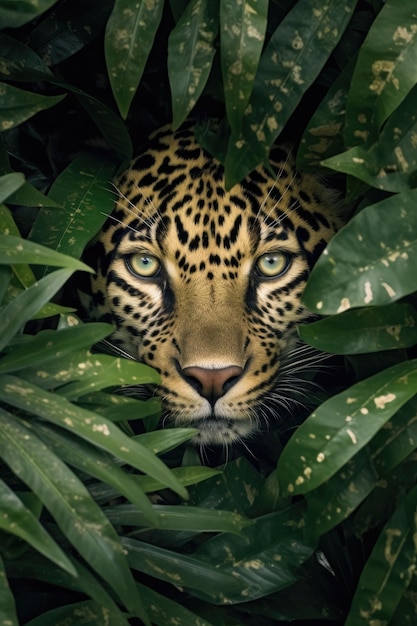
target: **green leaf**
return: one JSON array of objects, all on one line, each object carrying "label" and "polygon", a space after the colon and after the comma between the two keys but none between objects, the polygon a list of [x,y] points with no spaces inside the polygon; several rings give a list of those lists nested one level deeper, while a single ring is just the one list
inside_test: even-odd
[{"label": "green leaf", "polygon": [[129,626],[129,622],[125,620],[119,611],[116,613],[92,600],[84,600],[84,601],[68,604],[45,612],[26,623],[26,626],[55,626],[58,624],[81,624],[84,626],[97,626],[100,624],[106,624]]},{"label": "green leaf", "polygon": [[[115,172],[115,166],[108,159],[83,152],[61,174],[54,183],[48,195],[63,207],[62,209],[45,207],[40,210],[30,233],[30,239],[59,252],[80,258],[85,245],[100,228],[113,209],[114,203],[114,196],[111,187],[111,179]],[[50,223],[54,223],[54,229],[50,228]]]},{"label": "green leaf", "polygon": [[11,174],[6,174],[0,177],[0,204],[7,200],[10,196],[24,184],[25,180],[23,173],[9,173]]},{"label": "green leaf", "polygon": [[364,209],[336,234],[314,267],[303,294],[303,302],[312,311],[322,314],[332,314],[341,312],[354,307],[361,307],[365,305],[385,305],[417,290],[417,276],[415,270],[417,262],[417,215],[415,209],[417,198],[417,190],[410,190],[369,206]]},{"label": "green leaf", "polygon": [[[118,422],[144,418],[150,415],[160,414],[161,410],[161,402],[159,398],[149,398],[146,400],[140,400],[128,397],[118,394],[112,394],[98,391],[91,394],[83,395],[80,401],[84,408],[88,408],[114,422]],[[179,443],[175,443],[172,447],[176,447]],[[191,431],[196,434],[196,430]]]},{"label": "green leaf", "polygon": [[120,468],[111,455],[91,445],[57,429],[38,425],[37,430],[39,436],[58,457],[68,464],[114,487],[118,493],[123,495],[140,510],[145,524],[154,527],[157,522],[157,517],[149,500],[142,490],[138,477],[127,472]]},{"label": "green leaf", "polygon": [[417,360],[399,363],[377,374],[354,385],[347,390],[327,400],[301,425],[285,447],[280,457],[278,467],[280,482],[285,491],[293,495],[308,492],[322,484],[344,466],[354,455],[358,453],[397,411],[411,398],[415,395],[417,387]]},{"label": "green leaf", "polygon": [[220,31],[221,65],[224,87],[226,110],[229,123],[234,134],[241,133],[243,116],[250,97],[266,33],[268,5],[267,0],[251,0],[239,3],[234,0],[220,0]]},{"label": "green leaf", "polygon": [[[70,382],[59,389],[59,393],[69,399],[77,399],[88,393],[108,387],[113,387],[117,384],[124,385],[158,384],[160,381],[159,374],[153,368],[133,360],[129,360],[122,358],[117,358],[107,355],[91,355],[78,366],[78,370],[81,371],[81,377],[79,381]],[[68,375],[68,372],[63,372],[63,376]]]},{"label": "green leaf", "polygon": [[[89,397],[91,393],[104,388],[125,385],[156,384],[160,382],[159,376],[156,371],[148,366],[133,360],[129,361],[123,358],[118,358],[109,355],[93,354],[86,350],[79,350],[60,357],[60,367],[58,371],[54,363],[45,363],[41,369],[31,367],[23,371],[25,379],[36,384],[45,389],[59,389],[59,393],[71,399],[83,398],[85,394]],[[128,417],[132,419],[131,414],[127,413]],[[138,410],[140,405],[136,405]]]},{"label": "green leaf", "polygon": [[[204,508],[185,506],[154,505],[155,521],[152,527],[160,529],[177,531],[220,532],[236,534],[243,537],[242,529],[252,523],[246,518],[233,512],[221,510],[212,510]],[[104,512],[112,524],[127,526],[146,526],[147,522],[142,512],[132,505],[118,505],[118,506],[106,508]]]},{"label": "green leaf", "polygon": [[[194,485],[219,475],[221,471],[210,468],[201,466],[189,466],[185,467],[178,467],[171,470],[182,485],[187,486]],[[161,490],[163,488],[163,484],[154,480],[148,476],[138,476],[137,479],[142,490],[147,493]],[[169,432],[175,432],[176,429]],[[158,431],[159,434],[162,431]]]},{"label": "green leaf", "polygon": [[122,543],[128,554],[128,560],[131,568],[175,585],[187,587],[194,590],[216,590],[213,594],[224,598],[229,593],[243,591],[240,583],[232,574],[201,560],[185,554],[181,554],[153,545],[127,538],[122,538]]},{"label": "green leaf", "polygon": [[1,556],[0,557],[0,624],[3,626],[19,626],[16,610],[16,606],[14,598],[9,586],[6,573]]},{"label": "green leaf", "polygon": [[417,530],[416,518],[417,498],[417,488],[415,487],[400,503],[391,518],[382,531],[362,572],[352,603],[349,613],[345,622],[345,626],[366,626],[373,623],[378,624],[388,624],[413,577],[416,565],[415,534]]},{"label": "green leaf", "polygon": [[346,113],[345,142],[348,147],[372,143],[377,139],[379,131],[383,124],[417,82],[417,21],[414,0],[405,0],[401,3],[394,0],[387,0],[372,25],[365,41],[361,46],[348,97]]},{"label": "green leaf", "polygon": [[331,0],[325,4],[320,0],[299,0],[282,21],[273,34],[262,55],[254,85],[252,95],[244,116],[243,133],[231,135],[225,166],[226,187],[230,188],[242,179],[257,166],[267,159],[271,145],[279,134],[305,92],[317,76],[345,29],[355,6],[357,0]]},{"label": "green leaf", "polygon": [[63,254],[39,244],[11,235],[6,235],[0,234],[0,263],[7,264],[45,264],[72,269],[72,271],[79,270],[91,272],[93,271],[86,265],[74,257]]},{"label": "green leaf", "polygon": [[[37,415],[71,432],[104,450],[127,463],[160,481],[186,499],[188,494],[185,489],[162,462],[146,448],[128,437],[116,426],[107,420],[91,412],[74,405],[64,398],[43,390],[21,379],[3,374],[0,378],[0,391],[3,401]],[[113,378],[113,383],[117,385],[117,380]]]},{"label": "green leaf", "polygon": [[16,28],[25,24],[40,15],[56,3],[58,0],[0,0],[0,29],[7,28]]},{"label": "green leaf", "polygon": [[241,585],[236,590],[223,588],[208,582],[205,589],[195,586],[191,593],[206,601],[224,604],[241,603],[243,597],[245,602],[266,596],[278,590],[286,588],[297,580],[296,572],[299,566],[311,556],[316,545],[316,539],[305,541],[302,519],[305,502],[299,502],[286,509],[256,518],[253,524],[243,530],[244,537],[226,534],[219,535],[205,542],[194,553],[194,559],[201,558],[202,562],[219,569],[224,574],[230,574]]},{"label": "green leaf", "polygon": [[53,96],[47,96],[23,90],[6,83],[0,83],[0,131],[6,131],[17,126],[39,112],[47,109],[62,101],[65,95]]},{"label": "green leaf", "polygon": [[173,129],[178,128],[183,122],[196,103],[203,90],[209,75],[215,53],[214,43],[218,30],[218,0],[190,0],[183,14],[170,34],[168,42],[168,71],[172,97],[173,121]]},{"label": "green leaf", "polygon": [[415,110],[415,105],[417,93],[417,86],[415,86],[386,122],[375,143],[367,147],[358,146],[324,161],[323,164],[333,169],[350,174],[376,188],[388,191],[398,192],[405,191],[416,186],[417,180],[417,160],[414,143],[417,130],[417,122]]},{"label": "green leaf", "polygon": [[408,303],[397,303],[385,306],[366,308],[348,311],[307,325],[301,325],[298,330],[301,338],[310,345],[323,351],[335,354],[359,354],[404,348],[410,347],[417,343],[417,313],[414,307]]},{"label": "green leaf", "polygon": [[17,579],[29,579],[45,582],[49,584],[82,593],[92,598],[107,611],[112,626],[128,626],[128,622],[110,595],[100,583],[98,578],[88,569],[82,565],[81,560],[69,555],[70,560],[77,573],[77,578],[72,577],[63,570],[48,562],[38,554],[34,552],[29,557],[22,560],[9,560],[7,563],[7,570],[10,577]]},{"label": "green leaf", "polygon": [[179,624],[189,626],[219,626],[218,622],[208,622],[199,615],[192,612],[187,608],[181,604],[175,602],[167,596],[161,594],[150,588],[138,583],[141,595],[153,624],[157,626],[166,626],[174,620]]},{"label": "green leaf", "polygon": [[[132,144],[127,130],[122,120],[111,108],[96,98],[71,84],[59,79],[52,74],[49,68],[32,49],[4,34],[0,34],[0,75],[6,80],[13,76],[13,80],[26,82],[45,81],[72,93],[86,111],[93,122],[103,135],[109,145],[123,161],[129,162],[132,155]],[[36,203],[46,206],[51,206],[51,199],[48,200],[49,204],[39,199]],[[51,32],[45,45],[50,46]],[[48,53],[55,54],[52,50],[48,49]],[[91,6],[88,10],[91,18]],[[103,2],[97,3],[102,7]],[[67,28],[64,22],[63,29]]]},{"label": "green leaf", "polygon": [[12,338],[24,325],[28,321],[34,317],[46,303],[50,300],[69,278],[74,273],[72,269],[65,268],[57,270],[35,283],[4,307],[1,312],[2,320],[2,326],[0,332],[0,350],[5,347]]},{"label": "green leaf", "polygon": [[108,74],[115,99],[122,117],[125,119],[139,83],[162,16],[164,1],[160,0],[146,1],[148,0],[139,0],[135,5],[129,0],[115,0],[114,7],[107,24],[105,39],[105,51]]},{"label": "green leaf", "polygon": [[31,50],[47,61],[49,66],[54,66],[68,59],[89,44],[103,31],[113,4],[113,0],[102,0],[90,2],[60,2],[46,15],[32,27],[26,40]]},{"label": "green leaf", "polygon": [[29,509],[27,509],[17,495],[0,479],[0,494],[1,506],[0,527],[2,530],[14,535],[24,540],[39,552],[73,576],[76,576],[76,571],[61,549],[46,531]]},{"label": "green leaf", "polygon": [[343,131],[346,111],[346,103],[354,67],[354,63],[352,62],[345,67],[329,89],[324,98],[310,120],[301,140],[297,153],[297,167],[301,170],[316,173],[323,160],[331,157],[343,151],[344,147]]},{"label": "green leaf", "polygon": [[127,608],[134,610],[142,610],[132,577],[116,533],[103,514],[101,510],[92,499],[84,486],[62,461],[45,446],[30,430],[8,413],[0,409],[0,451],[3,459],[17,475],[22,480],[38,495],[68,539],[83,556],[90,566],[104,578],[119,596]]},{"label": "green leaf", "polygon": [[53,361],[55,366],[63,355],[74,352],[74,351],[83,347],[89,347],[112,332],[113,327],[109,324],[97,323],[90,323],[64,329],[59,331],[49,330],[40,331],[37,335],[30,339],[21,347],[17,347],[7,355],[0,359],[0,373],[5,373],[18,371],[27,367],[36,367],[41,364],[48,362]]}]

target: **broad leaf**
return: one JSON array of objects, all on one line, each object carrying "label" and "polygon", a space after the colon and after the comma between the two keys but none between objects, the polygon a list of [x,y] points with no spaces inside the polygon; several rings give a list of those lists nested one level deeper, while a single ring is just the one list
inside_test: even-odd
[{"label": "broad leaf", "polygon": [[[61,253],[70,255],[75,258],[80,258],[85,245],[99,229],[113,209],[114,203],[114,198],[111,186],[111,179],[115,172],[115,166],[105,158],[99,157],[89,153],[82,153],[66,168],[56,180],[49,193],[50,197],[64,208],[53,208],[45,207],[40,210],[30,233],[30,239],[46,246]],[[54,229],[50,228],[50,223],[54,223]]]},{"label": "broad leaf", "polygon": [[377,374],[354,385],[347,390],[328,399],[301,425],[285,447],[280,457],[278,466],[280,482],[285,491],[291,494],[306,493],[326,482],[367,444],[370,440],[399,409],[417,393],[417,360],[399,363]]},{"label": "broad leaf", "polygon": [[39,112],[49,108],[62,101],[65,95],[53,96],[47,96],[23,90],[14,86],[4,83],[0,83],[0,130],[4,131],[11,129],[25,121]]},{"label": "broad leaf", "polygon": [[299,326],[299,334],[304,341],[320,350],[336,354],[358,354],[405,348],[410,347],[417,343],[417,313],[414,307],[409,303],[397,303],[379,307],[371,307],[348,311],[307,325]]},{"label": "broad leaf", "polygon": [[404,0],[400,3],[395,0],[387,0],[374,21],[365,41],[361,47],[350,87],[346,112],[345,142],[348,147],[372,143],[377,139],[380,128],[388,117],[402,101],[406,95],[417,82],[417,24],[414,0]]},{"label": "broad leaf", "polygon": [[297,579],[295,573],[298,567],[312,555],[317,539],[306,540],[304,533],[304,526],[301,522],[304,510],[304,502],[299,502],[285,510],[256,518],[253,524],[243,530],[244,537],[222,534],[207,541],[194,553],[194,559],[199,558],[208,566],[218,568],[224,575],[229,574],[240,584],[240,589],[222,589],[208,581],[205,590],[194,584],[192,594],[210,602],[221,603],[240,603],[243,596],[247,602],[262,597],[293,584]]},{"label": "broad leaf", "polygon": [[310,310],[320,314],[332,314],[342,312],[350,308],[371,305],[385,305],[417,290],[417,276],[415,269],[417,262],[417,215],[415,209],[417,198],[417,190],[410,190],[367,207],[357,215],[340,231],[335,235],[314,267],[303,294],[303,302]]}]

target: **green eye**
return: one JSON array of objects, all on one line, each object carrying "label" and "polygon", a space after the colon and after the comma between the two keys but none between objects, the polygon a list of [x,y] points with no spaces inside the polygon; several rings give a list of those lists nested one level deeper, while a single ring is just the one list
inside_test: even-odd
[{"label": "green eye", "polygon": [[133,254],[128,257],[127,262],[127,266],[130,271],[134,274],[140,277],[149,278],[157,275],[160,269],[161,265],[159,260],[155,256],[148,254]]},{"label": "green eye", "polygon": [[289,258],[287,254],[278,252],[273,252],[266,254],[262,255],[257,261],[256,267],[257,267],[259,273],[268,278],[276,277],[282,274],[289,266]]}]

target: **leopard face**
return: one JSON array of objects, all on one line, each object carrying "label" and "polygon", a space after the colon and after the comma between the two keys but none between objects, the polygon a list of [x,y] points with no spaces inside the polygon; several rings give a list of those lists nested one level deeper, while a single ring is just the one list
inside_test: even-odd
[{"label": "leopard face", "polygon": [[270,162],[273,169],[260,167],[230,191],[225,191],[222,165],[205,152],[195,140],[191,127],[174,132],[165,127],[155,134],[146,149],[117,182],[119,197],[116,208],[89,251],[89,262],[96,261],[97,275],[92,279],[90,299],[84,303],[90,319],[110,321],[116,326],[111,341],[130,356],[157,368],[163,384],[156,391],[161,397],[165,411],[175,424],[198,428],[196,443],[226,445],[246,437],[258,429],[263,419],[279,412],[276,407],[287,402],[289,381],[280,389],[285,364],[296,349],[298,369],[304,354],[298,347],[296,327],[310,316],[299,300],[313,264],[340,224],[336,195],[313,177],[296,171],[291,150],[279,146],[271,152]]}]

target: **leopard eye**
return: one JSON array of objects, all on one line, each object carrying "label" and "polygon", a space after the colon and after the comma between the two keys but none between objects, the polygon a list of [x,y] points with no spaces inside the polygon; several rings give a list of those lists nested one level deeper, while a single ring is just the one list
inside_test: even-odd
[{"label": "leopard eye", "polygon": [[134,274],[139,277],[148,278],[156,276],[160,270],[161,264],[157,257],[149,254],[141,253],[139,254],[133,254],[127,257],[126,263],[129,270]]},{"label": "leopard eye", "polygon": [[256,265],[259,274],[267,278],[271,278],[280,276],[288,269],[290,262],[289,256],[287,254],[279,252],[273,252],[262,255],[258,259]]}]

